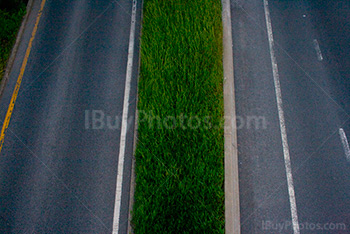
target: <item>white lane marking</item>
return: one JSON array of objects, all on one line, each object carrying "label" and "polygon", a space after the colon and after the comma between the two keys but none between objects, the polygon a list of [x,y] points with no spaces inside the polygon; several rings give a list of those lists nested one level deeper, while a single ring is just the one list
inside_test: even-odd
[{"label": "white lane marking", "polygon": [[318,42],[317,39],[314,39],[313,42],[314,47],[316,51],[318,60],[321,61],[323,60],[323,58],[321,50]]},{"label": "white lane marking", "polygon": [[113,229],[112,234],[118,234],[119,230],[120,214],[121,203],[122,187],[123,176],[126,142],[127,124],[129,104],[130,90],[132,74],[132,68],[134,53],[135,32],[136,16],[136,12],[137,0],[133,0],[132,8],[131,23],[129,42],[128,55],[126,75],[125,88],[123,108],[122,121],[121,127],[120,146],[118,160],[118,170],[116,182],[116,193],[114,209],[113,224]]},{"label": "white lane marking", "polygon": [[341,128],[339,130],[339,134],[341,139],[345,154],[347,161],[350,162],[350,149],[346,134],[345,135],[345,131]]},{"label": "white lane marking", "polygon": [[267,29],[272,67],[275,88],[277,104],[279,119],[282,141],[284,157],[285,166],[287,179],[288,188],[291,214],[292,221],[294,234],[300,234],[298,218],[296,202],[292,172],[290,156],[286,130],[282,100],[279,76],[278,67],[275,55],[274,46],[274,42],[271,22],[270,13],[268,5],[268,0],[264,0],[264,7]]}]

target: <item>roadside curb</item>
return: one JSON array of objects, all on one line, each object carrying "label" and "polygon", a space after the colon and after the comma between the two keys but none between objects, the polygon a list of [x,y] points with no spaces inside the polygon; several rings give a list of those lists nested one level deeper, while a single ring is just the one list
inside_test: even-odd
[{"label": "roadside curb", "polygon": [[144,0],[141,0],[140,8],[141,12],[140,21],[139,45],[138,54],[139,52],[138,65],[137,83],[136,86],[136,101],[135,99],[136,105],[135,116],[134,133],[133,152],[131,170],[130,192],[129,195],[129,213],[128,222],[127,233],[130,234],[134,234],[134,232],[131,221],[132,219],[132,213],[134,202],[134,196],[136,183],[135,182],[135,168],[136,160],[135,156],[138,138],[138,88],[138,84],[140,72],[141,58],[141,46],[142,40],[141,42],[142,32],[143,8]]},{"label": "roadside curb", "polygon": [[4,75],[1,81],[0,88],[0,100],[2,96],[5,88],[8,81],[9,77],[11,71],[15,60],[24,31],[28,21],[28,19],[34,4],[34,0],[29,0],[27,4],[26,11],[26,13],[23,19],[19,30],[17,35],[15,44],[11,51],[11,54],[9,60],[8,60]]},{"label": "roadside curb", "polygon": [[[135,185],[135,166],[136,160],[135,155],[137,143],[137,131],[138,125],[137,121],[138,117],[138,111],[136,106],[135,117],[134,137],[133,150],[133,152],[131,170],[131,179],[130,183],[129,202],[129,212],[127,232],[129,234],[134,234],[131,221],[132,219],[132,213],[134,201]],[[137,97],[136,99],[136,104],[137,102]]]},{"label": "roadside curb", "polygon": [[240,214],[239,191],[238,164],[237,135],[236,120],[234,74],[233,62],[232,39],[231,13],[230,4],[230,0],[222,0],[222,11],[223,33],[223,58],[224,80],[224,110],[225,116],[224,141],[225,160],[224,158],[225,170],[225,233],[230,234],[240,234]]}]

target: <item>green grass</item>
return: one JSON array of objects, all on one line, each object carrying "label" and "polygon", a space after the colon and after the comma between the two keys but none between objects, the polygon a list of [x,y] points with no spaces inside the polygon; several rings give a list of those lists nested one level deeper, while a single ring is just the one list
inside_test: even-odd
[{"label": "green grass", "polygon": [[1,44],[0,51],[0,80],[2,79],[6,65],[10,55],[13,46],[15,42],[17,33],[26,10],[26,7],[24,3],[20,3],[17,9],[8,10],[4,9],[0,9],[0,40]]},{"label": "green grass", "polygon": [[[222,29],[220,0],[145,0],[143,12],[144,12],[142,37],[138,108],[140,112],[136,156],[136,180],[135,199],[132,222],[134,227],[135,234],[146,233],[211,233],[224,233],[224,142],[222,125],[223,109]],[[191,129],[190,117],[197,117],[201,122],[200,126],[193,120]]]}]

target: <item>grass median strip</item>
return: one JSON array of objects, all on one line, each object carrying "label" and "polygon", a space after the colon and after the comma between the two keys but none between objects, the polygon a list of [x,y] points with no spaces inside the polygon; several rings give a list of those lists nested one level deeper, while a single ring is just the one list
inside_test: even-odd
[{"label": "grass median strip", "polygon": [[136,184],[132,222],[135,234],[142,233],[224,233],[224,170],[223,105],[222,30],[220,0],[146,0],[144,4],[141,55],[141,66],[139,84],[139,115],[138,142],[136,152]]},{"label": "grass median strip", "polygon": [[26,10],[26,4],[20,2],[17,7],[13,7],[10,9],[5,8],[1,9],[0,7],[0,40],[1,44],[0,51],[0,82],[3,75],[6,67],[7,59],[8,61],[13,46],[16,40],[16,36]]}]

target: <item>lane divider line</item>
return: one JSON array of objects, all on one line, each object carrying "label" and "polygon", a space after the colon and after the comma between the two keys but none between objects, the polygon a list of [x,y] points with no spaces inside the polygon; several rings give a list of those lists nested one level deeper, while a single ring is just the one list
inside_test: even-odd
[{"label": "lane divider line", "polygon": [[269,44],[272,67],[276,97],[279,119],[280,128],[281,134],[285,165],[287,181],[289,197],[292,221],[294,234],[300,234],[296,202],[294,186],[292,172],[290,156],[285,121],[283,107],[282,98],[278,68],[277,61],[275,55],[274,41],[271,21],[269,8],[268,4],[268,0],[264,0],[264,7],[268,38]]},{"label": "lane divider line", "polygon": [[347,161],[350,162],[350,149],[347,137],[344,130],[342,129],[344,128],[340,128],[339,130],[339,134],[341,139],[345,154]]},{"label": "lane divider line", "polygon": [[119,148],[117,176],[116,183],[116,194],[114,208],[113,225],[113,229],[112,234],[118,234],[119,230],[121,202],[122,188],[123,176],[125,156],[126,144],[126,139],[128,119],[128,114],[131,83],[132,73],[132,69],[134,53],[135,36],[136,14],[137,0],[133,0],[132,7],[131,24],[129,42],[128,55],[126,75],[124,97],[123,110],[121,128],[121,132]]},{"label": "lane divider line", "polygon": [[31,50],[33,41],[35,37],[37,31],[38,25],[40,21],[44,6],[45,6],[46,0],[42,0],[39,12],[38,13],[34,27],[32,31],[31,37],[29,41],[23,61],[20,69],[20,73],[17,79],[17,81],[11,99],[5,118],[2,128],[0,136],[0,152],[1,152],[4,142],[6,131],[9,125],[14,108],[18,94],[21,84],[26,67]]},{"label": "lane divider line", "polygon": [[318,61],[322,61],[323,59],[322,53],[317,39],[314,39],[313,42],[313,44],[317,54]]}]

